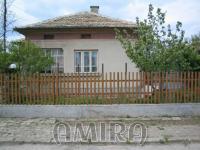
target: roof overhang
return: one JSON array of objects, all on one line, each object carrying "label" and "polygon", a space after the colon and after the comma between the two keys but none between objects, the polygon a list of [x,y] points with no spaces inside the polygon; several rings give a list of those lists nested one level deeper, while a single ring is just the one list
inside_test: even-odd
[{"label": "roof overhang", "polygon": [[20,32],[19,33],[23,34],[31,32],[48,32],[63,31],[78,30],[82,29],[82,30],[86,29],[84,30],[89,30],[89,29],[91,30],[96,29],[94,30],[111,29],[116,29],[114,28],[123,29],[136,29],[136,26],[124,27],[126,26],[92,26],[94,27],[88,26],[67,26],[63,27],[64,26],[60,27],[24,27],[26,28],[20,27],[16,27],[15,26],[14,31]]}]

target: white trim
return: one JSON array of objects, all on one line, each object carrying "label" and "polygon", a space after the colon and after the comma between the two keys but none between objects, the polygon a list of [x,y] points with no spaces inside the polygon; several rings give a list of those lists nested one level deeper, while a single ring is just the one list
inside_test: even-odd
[{"label": "white trim", "polygon": [[[98,50],[96,49],[92,50],[74,50],[74,72],[76,72],[76,66],[77,68],[76,63],[76,54],[75,56],[76,52],[81,52],[81,66],[80,64],[81,71],[79,72],[84,73],[97,73],[98,71],[98,65],[99,67],[98,62]],[[84,54],[85,52],[89,52],[89,72],[85,72],[84,69]],[[92,52],[95,52],[93,51],[97,52],[96,57],[96,66],[97,68],[95,72],[92,72]]]},{"label": "white trim", "polygon": [[[52,58],[54,59],[55,63],[56,64],[51,65],[51,72],[54,72],[57,68],[58,61],[58,57],[62,57],[63,61],[63,63],[62,61],[63,65],[60,65],[59,63],[59,69],[62,69],[64,73],[64,51],[62,48],[42,48],[44,51],[46,56],[47,52],[48,49],[50,52],[51,53],[49,53]],[[59,50],[61,50],[62,54],[59,54]],[[55,56],[54,53],[53,55],[54,51],[56,51],[56,52]]]}]

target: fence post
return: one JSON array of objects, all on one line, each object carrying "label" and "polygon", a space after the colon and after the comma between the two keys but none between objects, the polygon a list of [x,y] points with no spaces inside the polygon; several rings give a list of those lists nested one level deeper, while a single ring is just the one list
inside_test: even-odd
[{"label": "fence post", "polygon": [[102,74],[104,74],[104,64],[102,62]]},{"label": "fence post", "polygon": [[125,64],[125,73],[127,73],[127,61]]},{"label": "fence post", "polygon": [[102,73],[102,77],[101,81],[102,85],[101,84],[102,87],[101,88],[102,100],[104,99],[104,73]]},{"label": "fence post", "polygon": [[66,75],[66,85],[67,83],[66,88],[67,89],[66,92],[67,98],[71,97],[69,95],[69,77],[70,79],[69,74],[68,72]]},{"label": "fence post", "polygon": [[78,97],[80,100],[81,90],[81,80],[80,73],[78,73]]}]

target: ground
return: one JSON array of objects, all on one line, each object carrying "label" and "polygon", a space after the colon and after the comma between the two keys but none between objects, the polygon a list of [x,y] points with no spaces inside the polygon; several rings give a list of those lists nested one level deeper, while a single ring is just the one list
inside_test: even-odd
[{"label": "ground", "polygon": [[[97,119],[67,119],[61,118],[57,119],[53,118],[34,118],[30,119],[20,118],[0,118],[0,149],[3,150],[34,149],[40,149],[45,150],[58,149],[62,150],[67,149],[73,150],[78,149],[84,150],[97,149],[124,149],[128,150],[133,148],[140,150],[140,149],[149,150],[156,148],[166,150],[170,148],[177,149],[183,149],[191,150],[195,149],[200,150],[200,117],[171,117],[147,118],[146,117],[140,118],[131,118],[130,119],[128,115],[127,118]],[[55,142],[53,131],[55,124],[60,122],[69,124],[72,126],[77,123],[82,123],[86,126],[92,122],[96,124],[103,122],[107,124],[111,122],[120,123],[125,123],[127,126],[133,123],[138,122],[143,123],[147,128],[147,138],[145,142],[141,145],[137,143],[132,143],[128,141],[122,142],[112,142],[105,140],[108,142],[93,142],[89,140],[85,142],[79,142],[73,143],[73,142],[57,145]]]},{"label": "ground", "polygon": [[163,145],[159,144],[154,144],[142,146],[134,146],[134,147],[131,145],[54,145],[36,144],[32,144],[14,145],[1,145],[0,148],[2,150],[156,150],[167,150],[171,149],[178,150],[199,150],[200,146],[200,144],[195,143],[187,145],[187,146],[180,144],[176,144],[167,144]]}]

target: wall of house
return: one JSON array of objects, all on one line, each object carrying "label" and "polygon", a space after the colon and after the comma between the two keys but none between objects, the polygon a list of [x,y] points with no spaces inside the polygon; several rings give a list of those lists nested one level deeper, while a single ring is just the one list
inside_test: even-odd
[{"label": "wall of house", "polygon": [[113,29],[67,29],[66,31],[64,30],[58,30],[54,29],[50,30],[47,30],[43,29],[45,30],[29,31],[24,33],[24,34],[26,37],[26,39],[35,40],[42,40],[45,33],[46,34],[52,34],[54,35],[54,39],[59,39],[57,40],[64,39],[79,39],[81,38],[81,34],[89,34],[91,35],[91,39],[115,39],[115,31],[114,33]]},{"label": "wall of house", "polygon": [[[58,33],[53,32],[49,33],[54,35],[54,39],[58,40],[63,39],[80,39],[81,37],[81,32],[77,32],[73,33],[69,32],[65,33]],[[90,33],[92,32],[88,33],[91,34],[91,38],[94,39],[115,39],[115,34],[113,33]],[[30,33],[32,34],[28,34],[26,37],[26,39],[37,40],[42,40],[44,35],[44,33]],[[87,34],[87,32],[85,33],[84,31],[83,34]],[[47,33],[48,35],[48,32]]]},{"label": "wall of house", "polygon": [[64,71],[65,73],[70,72],[74,72],[74,50],[90,50],[95,49],[93,50],[98,50],[98,72],[102,72],[102,64],[104,64],[104,72],[124,72],[125,70],[125,63],[127,63],[127,71],[130,72],[134,72],[138,71],[138,68],[136,68],[135,64],[131,62],[129,58],[127,56],[119,41],[115,39],[62,39],[58,40],[57,39],[53,40],[31,40],[38,45],[43,48],[62,48],[64,51]]}]

